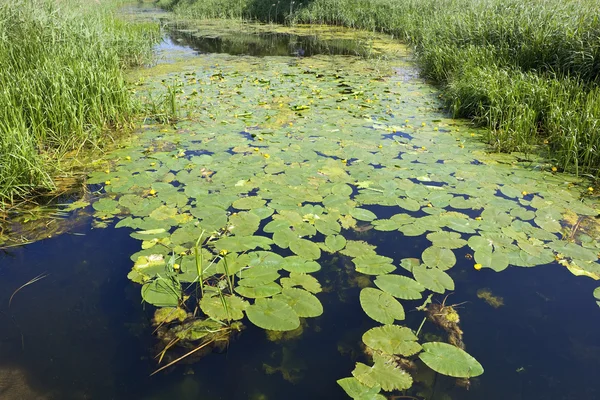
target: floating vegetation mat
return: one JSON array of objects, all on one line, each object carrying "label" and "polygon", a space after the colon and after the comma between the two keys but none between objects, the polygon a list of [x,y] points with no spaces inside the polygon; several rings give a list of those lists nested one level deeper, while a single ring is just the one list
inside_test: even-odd
[{"label": "floating vegetation mat", "polygon": [[[285,57],[238,57],[221,54],[205,55],[141,71],[135,77],[141,97],[172,96],[172,125],[144,124],[133,144],[113,152],[104,169],[91,175],[88,183],[103,186],[106,195],[92,204],[97,228],[113,223],[132,230],[131,236],[140,241],[140,250],[131,256],[133,265],[128,277],[139,286],[142,299],[158,308],[154,321],[161,341],[160,368],[211,348],[220,349],[249,323],[268,331],[271,338],[283,337],[272,332],[302,333],[302,326],[325,312],[319,297],[326,284],[319,279],[327,253],[344,260],[351,280],[362,287],[359,305],[378,325],[364,333],[363,340],[369,363],[358,362],[338,383],[352,399],[417,398],[412,376],[427,368],[457,379],[463,387],[485,370],[468,351],[469,341],[462,336],[457,304],[449,304],[448,293],[462,290],[453,280],[451,269],[466,252],[472,275],[558,263],[576,274],[599,280],[597,220],[599,209],[586,185],[575,178],[554,172],[551,165],[524,155],[488,154],[478,132],[466,123],[446,118],[436,91],[415,77],[414,67],[396,51],[384,61],[347,56]],[[409,258],[395,259],[383,255],[370,232],[398,237],[397,246],[415,252]],[[266,373],[282,373],[287,380],[295,380],[301,367],[286,372],[276,365],[265,364]],[[422,326],[402,326],[407,311],[422,311]],[[504,300],[483,289],[477,295],[495,308]],[[420,333],[424,324],[438,326],[440,334],[436,340]],[[415,245],[421,236],[429,244],[425,249]]]}]

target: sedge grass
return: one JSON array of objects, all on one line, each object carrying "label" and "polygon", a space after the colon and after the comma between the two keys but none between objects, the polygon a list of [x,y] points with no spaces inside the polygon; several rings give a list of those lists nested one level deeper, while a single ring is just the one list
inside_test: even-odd
[{"label": "sedge grass", "polygon": [[137,24],[127,23],[116,18],[114,12],[117,2],[94,3],[81,0],[0,0],[0,107],[0,202],[8,203],[35,190],[54,188],[53,179],[65,154],[83,148],[101,145],[111,130],[125,127],[137,111],[136,103],[124,79],[123,68],[141,64],[150,54],[152,42],[159,32],[153,24]]}]

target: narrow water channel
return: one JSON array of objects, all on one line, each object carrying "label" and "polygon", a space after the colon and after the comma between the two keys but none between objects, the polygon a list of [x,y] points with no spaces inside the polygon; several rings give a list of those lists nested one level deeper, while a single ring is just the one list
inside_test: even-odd
[{"label": "narrow water channel", "polygon": [[[415,221],[428,216],[443,219],[449,209],[479,224],[492,219],[505,236],[513,232],[499,214],[510,214],[522,229],[536,205],[532,193],[571,197],[555,175],[530,169],[531,164],[487,155],[476,130],[465,121],[450,120],[443,110],[436,90],[421,80],[407,50],[399,47],[388,56],[365,57],[366,42],[346,38],[319,40],[319,32],[270,32],[263,26],[260,34],[218,34],[217,27],[170,30],[157,48],[158,64],[133,76],[144,90],[159,93],[170,87],[177,91],[179,120],[170,126],[146,121],[132,145],[116,151],[111,171],[92,174],[95,189],[104,187],[107,202],[87,208],[96,215],[86,217],[69,232],[28,245],[0,251],[0,399],[203,399],[348,399],[336,381],[351,375],[357,361],[369,364],[361,337],[377,323],[361,310],[360,293],[376,277],[354,271],[357,255],[321,251],[315,276],[324,290],[316,295],[323,307],[323,315],[303,320],[300,335],[277,340],[244,318],[245,329],[224,348],[200,359],[190,358],[152,377],[160,344],[150,323],[156,307],[141,301],[140,285],[127,278],[140,252],[140,239],[131,237],[132,227],[114,228],[125,217],[122,198],[130,191],[151,200],[154,194],[118,182],[134,179],[139,187],[150,186],[165,205],[207,221],[194,210],[226,203],[229,218],[235,198],[257,196],[269,201],[263,206],[282,215],[296,207],[296,194],[310,196],[302,205],[300,226],[339,203],[333,181],[348,171],[348,195],[363,210],[352,227],[342,227],[343,242],[376,246],[377,256],[392,258],[396,274],[413,276],[400,266],[401,260],[419,258],[431,244],[427,227],[413,222],[384,229],[400,213]],[[591,294],[599,283],[588,277],[575,275],[557,262],[520,266],[512,258],[507,270],[474,269],[473,250],[467,246],[452,249],[457,264],[447,271],[456,288],[433,296],[433,302],[456,306],[466,350],[482,364],[486,373],[471,380],[468,390],[451,379],[421,366],[413,376],[415,386],[407,393],[418,399],[560,400],[600,398],[600,383],[596,377],[600,364],[600,310]],[[424,315],[416,309],[424,299],[402,301],[407,317],[400,323],[416,331]],[[421,333],[425,341],[443,341],[445,333],[429,321]],[[138,229],[160,229],[175,216],[161,216]],[[453,220],[451,224],[466,240],[476,231]],[[400,190],[401,203],[372,196]],[[532,189],[514,195],[504,188],[528,184]],[[14,290],[40,274],[46,277],[18,291],[8,304]],[[180,221],[167,226],[172,239],[176,230],[191,227]],[[451,186],[452,200],[431,195]],[[526,240],[537,244],[544,235],[539,228]],[[310,236],[314,241],[327,243],[322,229]],[[276,251],[284,257],[296,253],[291,245]],[[385,180],[405,181],[405,186],[389,187]],[[267,232],[267,216],[254,229]],[[522,253],[527,245],[505,244]],[[584,237],[581,252],[593,248]],[[550,236],[545,252],[558,241]],[[523,205],[518,208],[505,208],[507,202]],[[310,178],[303,174],[318,164]],[[250,223],[240,218],[238,230]],[[329,195],[316,195],[325,186]],[[479,225],[477,231],[496,229]],[[306,185],[316,189],[302,194]],[[132,164],[146,165],[142,171]]]}]

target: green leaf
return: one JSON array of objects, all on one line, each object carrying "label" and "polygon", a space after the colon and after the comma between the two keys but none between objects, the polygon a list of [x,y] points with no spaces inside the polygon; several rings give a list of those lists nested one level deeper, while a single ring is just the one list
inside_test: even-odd
[{"label": "green leaf", "polygon": [[366,209],[360,208],[354,208],[350,210],[350,215],[356,219],[360,221],[372,221],[376,219],[378,217],[374,213]]},{"label": "green leaf", "polygon": [[422,254],[422,259],[424,263],[428,266],[432,268],[438,268],[442,270],[446,270],[454,266],[456,262],[456,258],[452,250],[435,246],[429,246]]},{"label": "green leaf", "polygon": [[305,258],[311,260],[315,260],[321,257],[321,253],[320,248],[314,243],[308,240],[304,239],[297,238],[291,242],[289,246],[291,251],[297,255]]},{"label": "green leaf", "polygon": [[417,341],[418,339],[411,329],[394,325],[386,325],[384,326],[372,328],[363,335],[362,340],[366,345],[375,350],[379,350],[390,355],[394,355],[411,356],[421,351],[421,345]]},{"label": "green leaf", "polygon": [[432,342],[423,344],[423,352],[419,354],[419,358],[429,367],[435,371],[442,374],[458,378],[467,378],[479,376],[484,372],[483,368],[479,362],[465,351],[455,346],[441,342]]},{"label": "green leaf", "polygon": [[237,320],[243,319],[244,317],[243,311],[249,306],[248,302],[236,296],[232,295],[222,296],[217,295],[213,296],[205,296],[200,301],[200,307],[205,314],[212,318],[220,321]]},{"label": "green leaf", "polygon": [[248,197],[241,198],[233,202],[233,207],[240,210],[248,210],[255,209],[263,207],[267,202],[261,198],[257,196],[250,196]]},{"label": "green leaf", "polygon": [[246,314],[251,322],[258,327],[269,330],[280,331],[290,331],[296,329],[300,326],[300,321],[298,316],[290,306],[286,302],[275,299],[257,299],[253,305],[249,306],[246,310]]},{"label": "green leaf", "polygon": [[438,293],[443,294],[447,290],[454,290],[454,282],[448,274],[437,268],[429,268],[424,265],[420,265],[413,268],[412,272],[416,280],[426,288]]},{"label": "green leaf", "polygon": [[328,235],[325,240],[325,244],[331,251],[332,252],[336,252],[342,250],[346,245],[346,240],[343,236],[339,235]]},{"label": "green leaf", "polygon": [[412,378],[408,373],[394,365],[393,362],[386,362],[378,358],[374,365],[370,367],[362,363],[356,363],[356,366],[352,373],[355,378],[366,386],[371,387],[381,386],[383,390],[388,391],[409,389],[412,385]]},{"label": "green leaf", "polygon": [[268,266],[262,265],[244,269],[239,272],[238,275],[241,279],[238,283],[239,286],[256,287],[261,286],[277,280],[280,276],[276,269]]},{"label": "green leaf", "polygon": [[273,242],[269,238],[261,236],[232,236],[230,237],[225,237],[218,240],[214,243],[215,248],[220,251],[225,250],[229,252],[242,252],[254,249],[258,247],[268,250]]},{"label": "green leaf", "polygon": [[158,307],[174,307],[178,306],[181,299],[181,287],[176,281],[166,278],[157,278],[147,283],[142,286],[141,292],[143,300]]},{"label": "green leaf", "polygon": [[405,276],[391,274],[389,275],[380,275],[374,280],[375,285],[385,292],[397,298],[409,300],[414,300],[422,298],[421,292],[425,290],[425,287],[418,282]]},{"label": "green leaf", "polygon": [[509,259],[507,253],[497,251],[493,252],[489,251],[475,251],[474,256],[475,262],[482,265],[482,267],[488,268],[492,269],[497,272],[500,272],[507,268],[509,264]]},{"label": "green leaf", "polygon": [[356,378],[352,377],[350,378],[344,378],[337,381],[338,385],[340,385],[349,397],[355,400],[385,400],[386,398],[379,394],[381,388],[377,385],[371,388],[359,382]]},{"label": "green leaf", "polygon": [[431,241],[434,246],[442,248],[451,249],[455,249],[463,247],[468,243],[463,239],[461,239],[461,235],[456,232],[438,231],[427,235],[427,239]]},{"label": "green leaf", "polygon": [[377,289],[368,287],[361,290],[360,295],[360,302],[361,306],[367,315],[374,320],[384,324],[390,324],[394,323],[394,320],[403,320],[405,317],[404,307],[393,297],[389,294]]},{"label": "green leaf", "polygon": [[280,267],[285,270],[294,273],[310,273],[320,271],[321,267],[317,262],[312,260],[308,260],[299,256],[289,256],[284,258],[282,262]]},{"label": "green leaf", "polygon": [[280,283],[285,288],[289,288],[297,286],[301,286],[306,290],[312,293],[318,293],[322,291],[321,286],[317,279],[310,275],[302,273],[291,272],[289,277],[285,278],[281,278]]},{"label": "green leaf", "polygon": [[249,298],[264,298],[273,296],[281,292],[281,286],[274,282],[270,282],[260,286],[251,287],[243,286],[238,286],[234,288],[236,292],[244,297]]},{"label": "green leaf", "polygon": [[381,275],[389,273],[395,270],[397,268],[390,262],[394,261],[390,258],[374,254],[369,254],[357,257],[352,260],[355,265],[356,271],[364,274],[371,275]]},{"label": "green leaf", "polygon": [[317,297],[305,290],[296,288],[284,288],[281,293],[273,298],[275,299],[282,300],[290,306],[296,313],[300,317],[315,317],[320,316],[323,312],[323,308],[321,303]]}]

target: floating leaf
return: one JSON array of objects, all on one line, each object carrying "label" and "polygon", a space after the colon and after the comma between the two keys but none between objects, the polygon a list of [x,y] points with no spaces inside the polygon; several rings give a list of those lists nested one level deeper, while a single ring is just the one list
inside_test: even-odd
[{"label": "floating leaf", "polygon": [[281,264],[281,268],[293,273],[310,273],[320,271],[321,267],[316,261],[310,260],[297,256],[289,256],[284,258]]},{"label": "floating leaf", "polygon": [[390,324],[394,323],[394,320],[403,320],[405,317],[404,307],[393,297],[389,294],[374,288],[363,288],[360,293],[360,300],[361,306],[367,315],[371,318],[383,324]]},{"label": "floating leaf", "polygon": [[321,303],[317,297],[305,290],[296,288],[284,288],[281,293],[274,298],[285,302],[294,310],[299,317],[315,317],[320,316],[323,312],[323,308]]},{"label": "floating leaf", "polygon": [[376,219],[378,217],[374,213],[366,209],[360,208],[355,208],[351,209],[350,214],[356,219],[360,221],[372,221]]},{"label": "floating leaf", "polygon": [[479,251],[474,252],[474,258],[476,263],[481,264],[482,267],[490,268],[497,272],[500,272],[508,267],[509,263],[509,259],[507,254],[503,252]]},{"label": "floating leaf", "polygon": [[280,283],[285,288],[289,288],[297,286],[301,286],[306,290],[312,293],[318,293],[322,291],[321,286],[317,279],[310,275],[302,273],[291,272],[289,277],[285,278],[281,278]]},{"label": "floating leaf", "polygon": [[353,377],[351,378],[344,378],[337,381],[338,384],[343,388],[347,395],[353,399],[358,400],[385,400],[386,398],[379,393],[381,389],[380,386],[376,385],[374,387],[370,388],[357,380],[357,379]]},{"label": "floating leaf", "polygon": [[435,371],[442,374],[458,378],[467,378],[479,376],[484,372],[483,368],[479,362],[465,351],[455,346],[441,342],[432,342],[423,344],[423,352],[419,354],[419,358],[429,367]]},{"label": "floating leaf", "polygon": [[204,296],[200,301],[200,307],[205,314],[212,318],[220,321],[237,320],[243,319],[244,316],[243,311],[249,306],[248,302],[234,295],[229,295],[223,296],[216,295],[212,296]]},{"label": "floating leaf", "polygon": [[356,271],[364,274],[371,275],[381,275],[389,273],[395,270],[397,268],[390,263],[394,260],[390,258],[374,254],[370,254],[368,255],[364,255],[357,257],[352,260],[355,265]]},{"label": "floating leaf", "polygon": [[362,363],[356,363],[356,366],[352,373],[355,378],[366,386],[371,387],[381,386],[383,390],[388,391],[409,389],[412,385],[412,378],[408,373],[394,365],[393,362],[386,362],[378,358],[374,365],[370,367]]},{"label": "floating leaf", "polygon": [[463,239],[461,239],[460,233],[452,232],[441,231],[428,234],[427,239],[431,241],[434,246],[442,248],[451,249],[455,249],[463,247],[468,243]]},{"label": "floating leaf", "polygon": [[297,255],[305,258],[311,260],[315,260],[320,258],[321,252],[319,247],[314,243],[310,241],[305,239],[300,239],[298,238],[291,242],[289,246],[291,251]]},{"label": "floating leaf", "polygon": [[234,290],[239,294],[247,298],[264,298],[273,296],[281,292],[281,286],[273,282],[272,282],[259,286],[252,287],[242,286],[237,286]]},{"label": "floating leaf", "polygon": [[415,279],[426,288],[441,294],[445,292],[445,290],[454,290],[454,282],[448,274],[437,268],[429,268],[424,265],[414,266],[412,270]]},{"label": "floating leaf", "polygon": [[256,209],[262,207],[266,204],[266,201],[261,198],[257,196],[251,196],[247,197],[241,198],[233,202],[232,206],[239,210],[247,210]]},{"label": "floating leaf", "polygon": [[421,292],[425,290],[425,287],[418,282],[414,280],[404,276],[392,274],[387,275],[380,275],[375,280],[375,285],[385,292],[397,298],[409,300],[414,300],[422,298]]},{"label": "floating leaf", "polygon": [[391,355],[411,356],[417,353],[421,350],[421,346],[417,341],[418,339],[411,329],[394,325],[384,325],[386,326],[376,327],[371,329],[364,334],[362,338],[363,342],[372,349],[379,350]]},{"label": "floating leaf", "polygon": [[246,311],[248,318],[252,323],[261,328],[276,331],[288,331],[296,329],[300,326],[300,322],[298,316],[290,306],[286,302],[275,299],[257,299],[254,304],[248,307]]},{"label": "floating leaf", "polygon": [[142,286],[141,292],[143,300],[158,307],[174,307],[178,306],[181,299],[181,288],[177,281],[166,278],[157,278],[147,283]]},{"label": "floating leaf", "polygon": [[238,281],[238,285],[243,286],[254,287],[261,286],[270,282],[273,282],[280,277],[280,276],[276,269],[268,266],[262,265],[257,266],[241,270],[238,274],[242,279]]},{"label": "floating leaf", "polygon": [[336,252],[343,249],[346,245],[346,240],[343,236],[339,235],[330,235],[326,237],[325,242],[326,246],[333,252]]},{"label": "floating leaf", "polygon": [[432,268],[438,268],[442,270],[446,270],[454,266],[456,262],[456,258],[452,250],[435,246],[429,246],[422,254],[422,259],[424,263],[428,266]]}]

